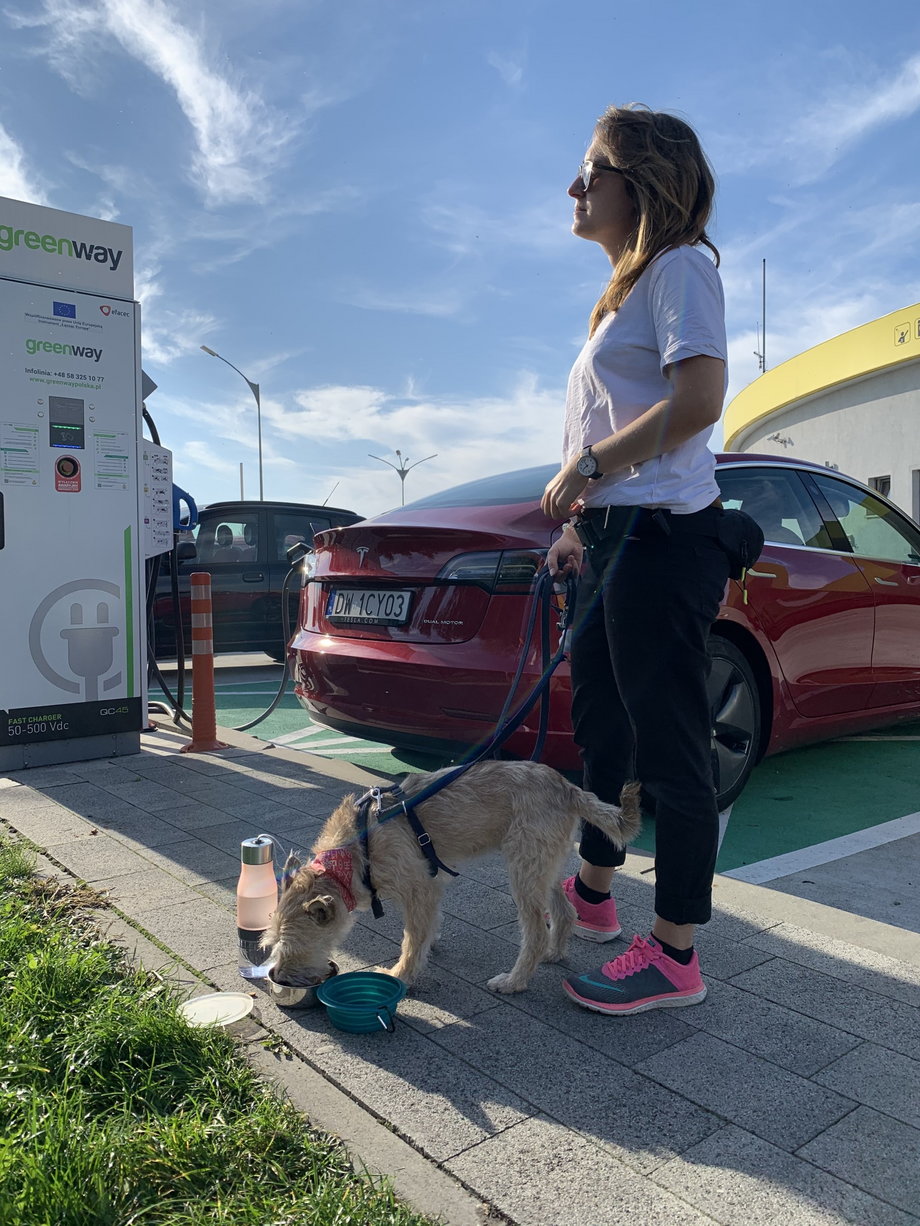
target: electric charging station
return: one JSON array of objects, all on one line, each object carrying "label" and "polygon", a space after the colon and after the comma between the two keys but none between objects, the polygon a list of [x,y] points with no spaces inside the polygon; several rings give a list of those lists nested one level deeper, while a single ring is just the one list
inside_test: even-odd
[{"label": "electric charging station", "polygon": [[171,548],[171,477],[168,454],[143,439],[141,421],[140,317],[134,298],[132,232],[127,226],[0,197],[0,510],[0,770],[138,752],[146,714],[146,656],[144,556]]}]

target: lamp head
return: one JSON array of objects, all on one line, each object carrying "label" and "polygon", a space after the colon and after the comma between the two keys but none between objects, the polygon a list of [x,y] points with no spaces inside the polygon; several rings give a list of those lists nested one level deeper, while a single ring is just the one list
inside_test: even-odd
[{"label": "lamp head", "polygon": [[200,349],[211,356],[220,357],[214,350],[210,348],[205,345],[201,345]]}]

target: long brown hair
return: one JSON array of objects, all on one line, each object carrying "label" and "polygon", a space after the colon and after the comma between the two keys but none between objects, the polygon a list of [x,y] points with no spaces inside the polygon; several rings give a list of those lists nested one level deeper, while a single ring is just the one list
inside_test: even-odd
[{"label": "long brown hair", "polygon": [[713,173],[695,132],[683,119],[634,104],[622,107],[611,106],[599,117],[593,138],[611,164],[623,169],[626,188],[636,209],[637,223],[618,259],[611,280],[592,311],[588,335],[592,335],[606,314],[619,308],[650,262],[664,251],[686,244],[703,244],[713,252],[718,266],[719,253],[704,229],[711,215],[715,188]]}]

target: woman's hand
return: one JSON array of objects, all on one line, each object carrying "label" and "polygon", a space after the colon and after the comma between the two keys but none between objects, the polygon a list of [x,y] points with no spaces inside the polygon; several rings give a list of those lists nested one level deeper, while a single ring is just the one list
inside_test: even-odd
[{"label": "woman's hand", "polygon": [[563,518],[577,511],[576,501],[588,485],[588,479],[579,474],[575,465],[577,460],[573,459],[548,483],[545,489],[541,504],[543,512],[547,517],[554,519]]},{"label": "woman's hand", "polygon": [[552,578],[563,577],[571,575],[577,577],[581,569],[584,551],[584,547],[571,526],[567,524],[561,536],[551,545],[546,558],[546,565]]}]

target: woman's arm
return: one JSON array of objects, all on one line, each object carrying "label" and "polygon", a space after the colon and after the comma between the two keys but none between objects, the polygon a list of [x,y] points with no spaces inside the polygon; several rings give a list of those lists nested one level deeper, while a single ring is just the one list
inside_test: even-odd
[{"label": "woman's arm", "polygon": [[[702,354],[678,361],[664,370],[672,388],[667,398],[653,405],[637,419],[616,433],[592,445],[592,451],[603,474],[610,474],[671,451],[719,420],[724,398],[724,361]],[[553,519],[568,515],[576,509],[575,502],[589,483],[575,468],[578,456],[574,456],[547,486],[542,501],[543,512]]]}]

